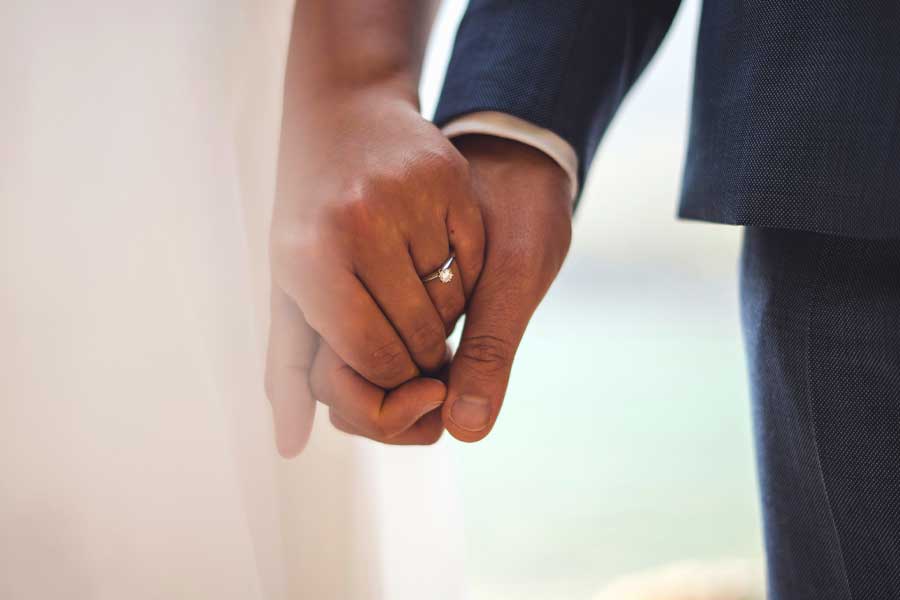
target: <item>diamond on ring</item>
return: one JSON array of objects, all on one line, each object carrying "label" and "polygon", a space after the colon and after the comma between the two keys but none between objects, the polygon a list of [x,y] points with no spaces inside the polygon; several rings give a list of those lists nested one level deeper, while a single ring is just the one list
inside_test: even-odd
[{"label": "diamond on ring", "polygon": [[455,278],[451,268],[456,254],[451,252],[450,256],[448,258],[438,269],[427,275],[420,280],[424,283],[427,283],[436,279],[445,284],[449,283]]}]

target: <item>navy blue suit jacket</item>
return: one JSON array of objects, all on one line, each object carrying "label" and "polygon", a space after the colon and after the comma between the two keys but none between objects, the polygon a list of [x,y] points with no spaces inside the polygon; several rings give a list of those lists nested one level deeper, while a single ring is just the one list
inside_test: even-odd
[{"label": "navy blue suit jacket", "polygon": [[[705,0],[700,25],[691,124],[679,215],[716,222],[795,229],[870,238],[900,238],[900,0]],[[509,113],[556,132],[577,150],[582,183],[596,147],[624,96],[657,50],[677,10],[679,0],[471,0],[459,32],[434,122],[441,125],[465,113],[488,110]]]}]

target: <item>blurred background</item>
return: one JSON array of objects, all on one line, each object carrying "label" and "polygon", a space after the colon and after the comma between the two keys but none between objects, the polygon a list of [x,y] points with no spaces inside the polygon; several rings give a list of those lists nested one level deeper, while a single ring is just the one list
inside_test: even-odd
[{"label": "blurred background", "polygon": [[[466,539],[466,564],[472,600],[590,598],[609,582],[625,574],[679,561],[736,559],[752,565],[761,562],[761,542],[751,441],[750,416],[738,317],[736,269],[741,229],[674,220],[686,139],[699,1],[686,0],[657,56],[628,97],[599,149],[576,219],[573,244],[564,269],[532,321],[519,353],[503,412],[491,437],[473,447],[450,442],[460,476]],[[433,111],[456,26],[466,3],[462,0],[447,0],[440,13],[421,88],[426,115]]]}]

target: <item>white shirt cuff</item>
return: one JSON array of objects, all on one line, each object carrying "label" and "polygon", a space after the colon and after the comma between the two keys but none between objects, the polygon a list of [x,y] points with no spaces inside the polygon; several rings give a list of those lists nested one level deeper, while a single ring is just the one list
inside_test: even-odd
[{"label": "white shirt cuff", "polygon": [[570,179],[573,199],[578,193],[578,157],[573,147],[561,137],[551,131],[519,118],[505,113],[493,111],[483,111],[464,115],[451,121],[442,128],[442,132],[449,138],[470,134],[478,134],[491,135],[523,143],[543,152],[559,164]]}]

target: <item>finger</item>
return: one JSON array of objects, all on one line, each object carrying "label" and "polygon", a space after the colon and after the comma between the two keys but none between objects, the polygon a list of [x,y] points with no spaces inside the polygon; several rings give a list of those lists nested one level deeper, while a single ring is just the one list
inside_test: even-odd
[{"label": "finger", "polygon": [[[427,223],[421,222],[408,234],[410,254],[416,271],[421,279],[436,273],[449,259],[453,250],[450,245],[446,222],[446,211],[436,206],[434,211],[429,214]],[[426,291],[439,314],[443,324],[445,337],[450,333],[465,307],[465,295],[456,258],[454,258],[449,268],[441,271],[447,274],[423,283]]]},{"label": "finger", "polygon": [[424,372],[433,372],[440,367],[443,356],[446,333],[442,319],[434,304],[424,288],[410,256],[408,247],[398,238],[394,244],[386,240],[377,248],[371,248],[367,251],[358,253],[356,268],[357,275],[395,329],[415,363]]},{"label": "finger", "polygon": [[[394,445],[430,445],[436,443],[440,438],[444,430],[440,410],[436,409],[424,416],[407,430],[395,436],[376,440],[383,443]],[[333,410],[329,411],[331,423],[338,429],[349,434],[367,437],[362,431],[344,419]]]},{"label": "finger", "polygon": [[347,364],[375,386],[385,389],[392,389],[416,376],[418,369],[405,344],[363,284],[354,274],[342,268],[333,268],[316,273],[311,282],[296,291],[305,301],[307,321]]},{"label": "finger", "polygon": [[292,299],[280,289],[273,287],[271,295],[271,317],[266,368],[266,392],[272,407],[277,448],[280,454],[287,458],[295,456],[301,452],[308,441],[314,419],[316,404],[309,387],[309,373],[315,352],[317,337]]},{"label": "finger", "polygon": [[449,280],[436,279],[426,283],[426,288],[444,322],[447,334],[451,332],[465,308],[466,301],[481,271],[484,247],[484,228],[479,205],[476,200],[467,161],[462,160],[463,169],[453,169],[453,176],[445,180],[446,207],[440,203],[435,203],[433,212],[427,215],[428,223],[419,223],[417,227],[408,232],[411,253],[418,272],[423,276],[432,273],[453,254],[454,258],[449,271],[452,276]]},{"label": "finger", "polygon": [[447,393],[443,382],[426,378],[417,378],[388,393],[367,381],[345,364],[329,346],[323,342],[316,356],[311,373],[311,388],[316,398],[367,437],[380,440],[389,439],[409,429],[423,416],[441,406]]},{"label": "finger", "polygon": [[445,424],[452,435],[463,441],[476,441],[486,436],[494,425],[505,395],[515,354],[531,316],[561,267],[571,238],[571,222],[569,184],[560,167],[544,154],[527,146],[496,138],[471,136],[460,138],[458,145],[469,161],[485,231],[483,268],[469,299],[466,321],[460,345],[451,364],[448,386],[448,398],[442,410]]},{"label": "finger", "polygon": [[460,279],[464,292],[465,298],[470,298],[483,268],[485,247],[485,233],[481,210],[476,202],[471,188],[460,195],[458,201],[451,203],[448,209],[446,224],[449,242],[455,253],[457,266],[460,272]]},{"label": "finger", "polygon": [[455,437],[463,441],[477,441],[489,433],[500,410],[508,383],[514,356],[531,316],[545,290],[537,289],[525,263],[518,267],[518,260],[504,260],[489,254],[484,270],[470,300],[461,341],[451,364],[448,388],[448,398],[442,410],[447,430]]},{"label": "finger", "polygon": [[[454,259],[446,270],[447,275],[433,279],[424,283],[425,289],[432,302],[439,312],[444,328],[445,336],[449,336],[452,332],[458,319],[462,316],[466,301],[458,260]],[[427,276],[437,270],[433,269],[426,273]],[[446,262],[446,257],[442,264]]]}]

